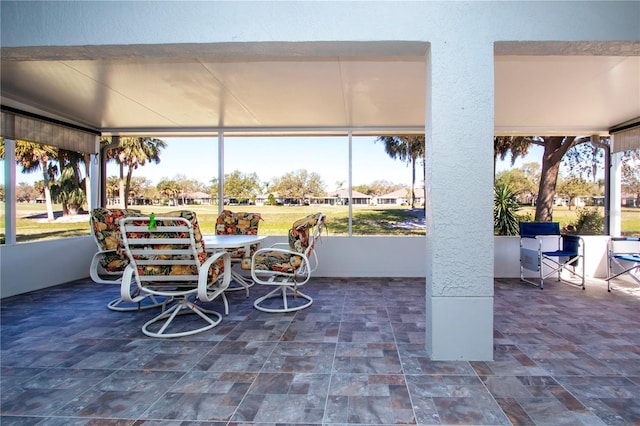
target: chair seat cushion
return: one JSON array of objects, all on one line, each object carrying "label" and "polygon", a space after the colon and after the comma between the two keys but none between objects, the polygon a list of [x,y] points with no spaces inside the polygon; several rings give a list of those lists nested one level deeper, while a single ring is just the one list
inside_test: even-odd
[{"label": "chair seat cushion", "polygon": [[106,271],[113,273],[118,272],[123,272],[126,268],[129,263],[129,259],[127,257],[116,251],[110,252],[105,252],[102,256],[100,260],[100,264],[102,268]]},{"label": "chair seat cushion", "polygon": [[255,268],[257,270],[272,271],[286,273],[294,273],[297,268],[302,264],[302,257],[294,254],[277,251],[265,251],[254,256]]}]

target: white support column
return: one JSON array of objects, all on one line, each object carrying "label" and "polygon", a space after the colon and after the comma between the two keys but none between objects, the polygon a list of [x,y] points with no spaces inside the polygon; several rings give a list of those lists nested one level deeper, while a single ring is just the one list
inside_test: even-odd
[{"label": "white support column", "polygon": [[426,276],[426,350],[432,360],[493,360],[493,354],[493,148],[494,110],[493,44],[489,41],[450,40],[433,41],[427,57],[426,152],[427,167],[426,192],[427,243]]},{"label": "white support column", "polygon": [[[100,182],[101,178],[100,169],[101,171],[100,162],[101,161],[100,154],[101,154],[100,147],[100,137],[96,137],[96,145],[95,150],[98,154],[91,154],[90,160],[89,181],[89,192],[87,195],[88,206],[89,212],[100,206]],[[102,195],[106,197],[106,194]]]},{"label": "white support column", "polygon": [[611,153],[610,185],[609,189],[610,193],[609,231],[611,236],[621,236],[621,201],[622,196],[621,191],[622,163],[622,159],[624,152]]},{"label": "white support column", "polygon": [[16,157],[15,152],[16,140],[5,138],[4,178],[5,188],[5,244],[16,244]]},{"label": "white support column", "polygon": [[222,131],[218,135],[218,213],[220,214],[224,208],[224,144],[224,135]]},{"label": "white support column", "polygon": [[353,147],[352,132],[350,129],[348,132],[348,162],[349,160],[348,191],[349,202],[348,211],[348,236],[352,236],[353,228],[352,229],[353,221],[352,222],[353,214],[352,192],[353,180]]}]

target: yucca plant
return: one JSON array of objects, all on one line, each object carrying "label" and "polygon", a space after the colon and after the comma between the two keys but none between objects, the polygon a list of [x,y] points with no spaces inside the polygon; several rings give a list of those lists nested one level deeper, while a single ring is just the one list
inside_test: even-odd
[{"label": "yucca plant", "polygon": [[511,188],[508,184],[496,184],[494,187],[494,233],[497,235],[519,235],[519,225],[520,217],[517,213],[520,207],[517,197],[518,193]]}]

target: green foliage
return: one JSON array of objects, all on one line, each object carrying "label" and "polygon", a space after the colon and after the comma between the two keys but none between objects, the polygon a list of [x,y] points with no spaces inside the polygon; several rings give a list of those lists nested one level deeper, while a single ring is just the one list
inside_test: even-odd
[{"label": "green foliage", "polygon": [[271,192],[268,196],[267,202],[265,204],[269,206],[273,206],[277,205],[277,201],[275,197]]},{"label": "green foliage", "polygon": [[564,232],[573,234],[586,235],[602,235],[604,232],[604,219],[597,208],[584,207],[584,208],[576,208],[577,217],[575,223],[571,223],[564,228]]},{"label": "green foliage", "polygon": [[295,172],[290,172],[280,177],[273,179],[271,189],[276,192],[280,198],[292,198],[302,200],[308,196],[323,196],[326,192],[325,186],[320,175],[314,172],[309,173],[306,169],[301,169]]},{"label": "green foliage", "polygon": [[80,210],[86,201],[86,196],[82,179],[81,181],[76,167],[77,163],[73,161],[69,161],[62,165],[60,180],[51,185],[51,194],[53,201],[62,204],[64,214],[74,214]]},{"label": "green foliage", "polygon": [[225,174],[224,181],[224,194],[226,198],[235,198],[239,200],[246,200],[251,199],[260,194],[261,187],[259,178],[256,173],[243,173],[238,170],[236,170],[229,174]]},{"label": "green foliage", "polygon": [[494,233],[497,235],[517,235],[519,232],[519,222],[522,218],[516,213],[520,208],[518,201],[518,193],[512,190],[510,186],[506,184],[497,184],[494,188]]}]

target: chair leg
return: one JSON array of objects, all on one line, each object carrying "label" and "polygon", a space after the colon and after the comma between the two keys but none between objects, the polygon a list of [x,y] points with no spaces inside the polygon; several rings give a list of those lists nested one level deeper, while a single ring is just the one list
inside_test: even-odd
[{"label": "chair leg", "polygon": [[[611,292],[611,280],[623,275],[627,274],[640,286],[640,279],[637,274],[633,272],[634,268],[640,271],[640,265],[636,264],[629,266],[624,266],[614,258],[611,258],[608,264],[608,272],[607,277],[608,291]],[[614,274],[610,271],[613,271],[613,266],[614,264],[618,269],[620,271]]]},{"label": "chair leg", "polygon": [[248,279],[239,273],[232,269],[234,264],[232,264],[232,268],[231,272],[232,282],[237,282],[238,286],[229,287],[225,290],[226,292],[237,291],[245,290],[247,299],[249,296],[249,289],[255,284],[253,280]]},{"label": "chair leg", "polygon": [[150,295],[144,299],[149,301],[149,303],[139,302],[141,303],[133,303],[125,302],[121,297],[111,300],[107,305],[108,309],[119,312],[128,312],[144,310],[160,307],[163,307],[163,311],[169,301],[169,298],[164,301],[158,301],[154,295]]},{"label": "chair leg", "polygon": [[[298,289],[294,289],[291,285],[280,285],[265,295],[259,298],[254,301],[254,307],[258,310],[270,313],[281,313],[298,311],[306,308],[313,303],[313,299],[309,296],[305,294]],[[274,298],[282,298],[282,305],[275,307],[267,307],[263,302]],[[291,307],[289,305],[289,298],[298,299],[302,299],[304,302]]]},{"label": "chair leg", "polygon": [[[198,306],[187,297],[179,299],[178,303],[145,323],[142,328],[144,334],[151,337],[164,338],[169,338],[187,336],[202,332],[210,329],[218,325],[222,319],[222,315],[215,311],[202,308]],[[179,332],[167,333],[166,331],[176,317],[180,315],[191,315],[193,314],[197,315],[207,322],[204,326],[194,329]],[[149,329],[153,324],[164,321],[157,333]]]}]

